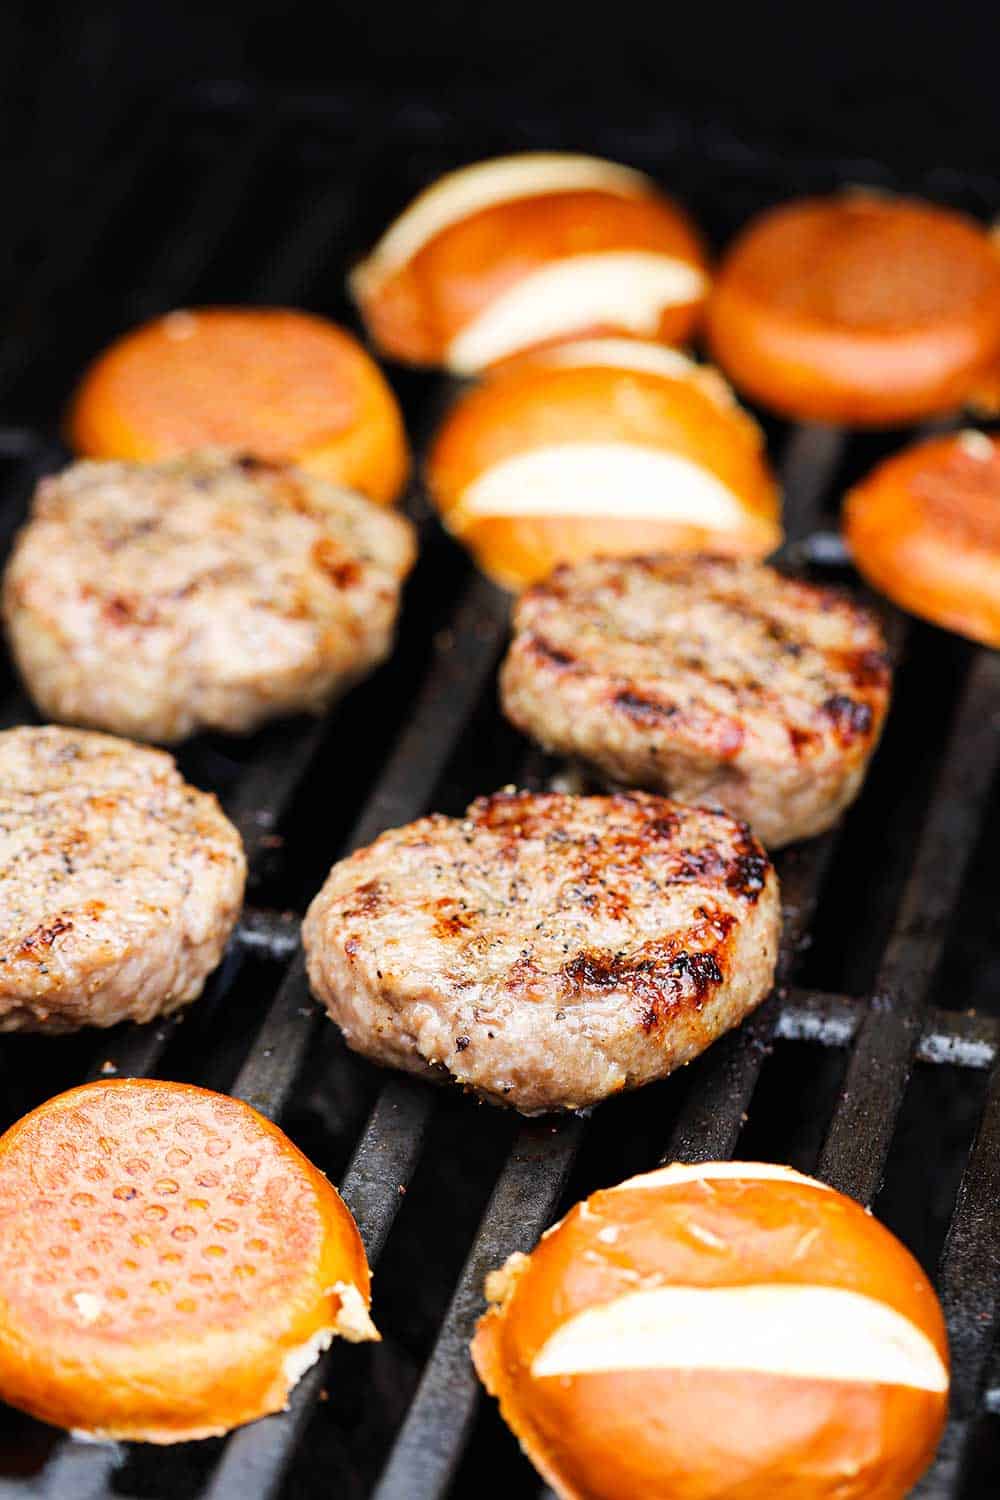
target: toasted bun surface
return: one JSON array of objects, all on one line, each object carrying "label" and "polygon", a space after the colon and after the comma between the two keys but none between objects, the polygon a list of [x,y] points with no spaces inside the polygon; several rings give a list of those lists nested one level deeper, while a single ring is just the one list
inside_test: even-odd
[{"label": "toasted bun surface", "polygon": [[961,215],[919,201],[855,192],[783,205],[756,217],[724,256],[707,310],[707,333],[712,355],[740,389],[791,418],[879,426],[913,421],[960,405],[1000,353],[1000,261],[981,226]]},{"label": "toasted bun surface", "polygon": [[242,1102],[188,1085],[141,1080],[93,1083],[57,1096],[17,1122],[0,1140],[0,1395],[38,1418],[100,1438],[174,1442],[214,1435],[283,1407],[290,1389],[336,1333],[355,1340],[378,1337],[368,1316],[370,1274],[353,1219],[334,1189],[277,1128]]},{"label": "toasted bun surface", "polygon": [[398,499],[410,467],[402,415],[389,385],[364,349],[348,332],[317,316],[289,309],[218,307],[173,312],[132,330],[100,354],[81,379],[67,421],[70,443],[81,456],[150,462],[209,447],[229,448],[271,461],[294,463],[324,479],[359,491],[386,504]]},{"label": "toasted bun surface", "polygon": [[694,328],[707,288],[704,250],[699,236],[685,214],[640,173],[600,159],[554,153],[532,153],[483,163],[448,174],[416,198],[352,275],[351,287],[375,341],[391,356],[414,363],[444,365],[458,372],[473,372],[529,348],[591,332],[625,332],[678,343]]},{"label": "toasted bun surface", "polygon": [[741,1500],[901,1500],[930,1461],[943,1427],[947,1405],[948,1358],[943,1319],[933,1288],[905,1248],[854,1202],[788,1169],[740,1162],[666,1168],[593,1195],[544,1236],[530,1256],[516,1255],[486,1282],[491,1308],[478,1326],[472,1349],[478,1373],[533,1462],[563,1500],[713,1500],[738,1495]]},{"label": "toasted bun surface", "polygon": [[427,485],[445,524],[469,547],[483,571],[513,589],[546,576],[556,564],[602,553],[619,555],[654,550],[764,555],[781,542],[780,502],[757,425],[735,402],[720,376],[672,351],[640,340],[586,340],[517,361],[459,399],[440,427],[428,459]]},{"label": "toasted bun surface", "polygon": [[993,647],[1000,646],[1000,441],[976,430],[922,441],[880,465],[847,497],[843,527],[856,564],[873,585],[908,611]]}]

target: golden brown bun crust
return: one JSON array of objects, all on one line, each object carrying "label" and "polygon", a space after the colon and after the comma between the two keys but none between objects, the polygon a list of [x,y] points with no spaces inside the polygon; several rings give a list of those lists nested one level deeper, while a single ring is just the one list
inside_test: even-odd
[{"label": "golden brown bun crust", "polygon": [[946,1414],[946,1394],[904,1387],[699,1369],[630,1369],[541,1377],[531,1375],[532,1363],[553,1332],[582,1310],[658,1285],[705,1287],[798,1284],[842,1288],[886,1304],[921,1329],[944,1362],[948,1361],[943,1320],[933,1289],[912,1257],[887,1230],[843,1196],[800,1181],[726,1181],[599,1192],[575,1208],[530,1254],[504,1272],[507,1284],[489,1288],[500,1300],[479,1323],[472,1350],[477,1371],[539,1471],[565,1500],[711,1500],[738,1495],[741,1500],[900,1500],[927,1465],[938,1442]]},{"label": "golden brown bun crust", "polygon": [[[449,341],[471,320],[520,279],[567,256],[619,251],[647,251],[670,255],[705,270],[708,262],[701,236],[684,211],[669,199],[653,192],[635,198],[598,190],[547,194],[506,201],[469,215],[436,235],[394,273],[367,289],[362,278],[354,285],[360,308],[373,341],[392,358],[420,365],[442,364]],[[663,343],[683,343],[692,335],[702,309],[702,300],[664,309],[656,336]],[[621,332],[616,326],[580,326],[570,336]]]},{"label": "golden brown bun crust", "polygon": [[[669,379],[651,373],[600,366],[554,366],[541,361],[523,361],[489,378],[458,400],[438,430],[427,460],[426,476],[429,492],[445,524],[457,531],[483,571],[505,586],[517,589],[547,576],[556,565],[600,554],[629,555],[662,550],[764,556],[781,542],[780,498],[767,461],[760,429],[742,409],[708,390],[701,379]],[[483,473],[516,454],[577,439],[590,443],[623,442],[682,456],[702,466],[737,496],[743,512],[739,525],[727,531],[675,519],[616,515],[459,515],[463,492]]]},{"label": "golden brown bun crust", "polygon": [[786,204],[756,217],[724,256],[707,308],[707,336],[712,355],[740,390],[791,418],[875,426],[914,421],[960,405],[1000,352],[1000,261],[982,228],[962,215],[914,200],[878,197],[860,192]]},{"label": "golden brown bun crust", "polygon": [[315,315],[279,308],[205,308],[167,314],[124,335],[96,358],[79,383],[68,416],[68,439],[76,452],[86,457],[152,462],[210,446],[241,451],[268,461],[293,463],[324,479],[357,490],[382,504],[396,501],[409,473],[409,454],[402,417],[390,387],[372,359],[350,333]]},{"label": "golden brown bun crust", "polygon": [[844,531],[857,567],[874,586],[908,611],[994,647],[1000,647],[1000,443],[984,434],[971,432],[939,437],[922,442],[880,464],[847,498],[844,514]]},{"label": "golden brown bun crust", "polygon": [[374,1338],[365,1310],[370,1300],[368,1267],[354,1221],[332,1186],[274,1125],[237,1100],[178,1083],[125,1080],[91,1084],[59,1095],[19,1121],[0,1140],[0,1391],[4,1399],[47,1422],[105,1437],[169,1443],[217,1434],[283,1406],[290,1386],[310,1361],[303,1353],[324,1330]]}]

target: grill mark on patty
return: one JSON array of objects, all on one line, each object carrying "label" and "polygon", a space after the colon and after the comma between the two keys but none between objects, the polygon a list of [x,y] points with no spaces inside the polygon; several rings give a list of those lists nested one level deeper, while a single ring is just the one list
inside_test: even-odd
[{"label": "grill mark on patty", "polygon": [[754,904],[765,887],[769,861],[758,848],[749,849],[738,855],[731,865],[725,876],[725,882],[729,890]]},{"label": "grill mark on patty", "polygon": [[256,476],[278,472],[280,466],[273,461],[264,459],[254,454],[244,453],[234,459],[236,466],[247,475]]},{"label": "grill mark on patty", "polygon": [[831,665],[846,674],[855,688],[887,688],[890,680],[891,664],[888,653],[878,650],[869,649],[852,651],[830,651],[826,654]]},{"label": "grill mark on patty", "polygon": [[49,922],[41,924],[20,941],[14,956],[18,958],[37,957],[41,959],[44,955],[36,950],[43,949],[47,951],[61,934],[73,930],[74,924],[71,920],[61,917],[56,917]]},{"label": "grill mark on patty", "polygon": [[821,736],[815,731],[802,729],[790,724],[787,728],[788,738],[797,759],[802,759],[809,753],[817,748],[821,741]]},{"label": "grill mark on patty", "polygon": [[442,897],[432,903],[434,935],[443,939],[453,938],[468,930],[474,925],[473,914],[468,913],[464,903],[453,897]]},{"label": "grill mark on patty", "polygon": [[[639,873],[650,844],[675,839],[682,822],[675,811],[664,813],[662,800],[641,792],[622,792],[608,799],[611,804],[634,814],[628,824],[610,824],[602,840],[590,835],[582,843],[569,839],[558,818],[562,803],[561,794],[538,794],[508,789],[477,800],[468,810],[469,825],[487,828],[503,836],[496,852],[501,859],[515,861],[521,839],[540,837],[555,848],[566,845],[565,859],[578,861],[578,871],[567,871],[581,888],[593,885],[595,878],[587,854],[600,852],[606,864],[613,862],[634,879]],[[746,822],[738,823],[738,841],[724,853],[712,842],[681,847],[674,854],[665,883],[721,881],[731,893],[754,905],[765,886],[770,863]],[[531,899],[514,888],[508,893],[511,904]],[[610,892],[605,899],[612,905],[616,893]]]},{"label": "grill mark on patty", "polygon": [[628,689],[615,691],[612,701],[615,707],[621,709],[634,722],[640,725],[657,725],[679,713],[676,705],[660,701]]},{"label": "grill mark on patty", "polygon": [[525,642],[527,648],[532,654],[558,669],[571,668],[577,665],[576,658],[570,653],[553,645],[544,637],[536,633],[532,633]]},{"label": "grill mark on patty", "polygon": [[758,845],[747,825],[743,823],[739,843],[730,858],[723,856],[717,847],[710,845],[680,850],[677,858],[676,873],[671,877],[680,883],[720,881],[734,894],[754,905],[765,885],[770,862]]},{"label": "grill mark on patty", "polygon": [[635,1004],[638,1024],[646,1034],[677,1015],[679,1008],[700,1010],[716,989],[726,982],[729,936],[737,918],[727,913],[715,910],[709,920],[689,935],[700,946],[679,948],[675,943],[664,943],[643,957],[630,957],[620,953],[586,950],[565,964],[558,973],[573,999],[579,1001],[586,993],[627,995]]},{"label": "grill mark on patty", "polygon": [[379,913],[383,905],[383,886],[381,882],[372,880],[359,885],[354,893],[356,898],[352,904],[345,908],[344,916],[352,917],[373,917]]},{"label": "grill mark on patty", "polygon": [[846,746],[869,735],[872,727],[872,711],[869,704],[855,699],[845,694],[835,694],[824,701],[820,710],[831,722],[841,745]]},{"label": "grill mark on patty", "polygon": [[362,579],[362,568],[357,560],[346,556],[341,548],[329,538],[318,538],[313,544],[311,551],[312,560],[320,571],[331,580],[338,589],[348,588],[357,585]]}]

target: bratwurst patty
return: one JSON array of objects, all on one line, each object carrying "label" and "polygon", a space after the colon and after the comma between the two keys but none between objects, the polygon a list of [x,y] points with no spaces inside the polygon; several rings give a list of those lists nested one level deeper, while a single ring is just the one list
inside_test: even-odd
[{"label": "bratwurst patty", "polygon": [[773,867],[747,827],[720,813],[684,807],[640,793],[594,798],[506,791],[473,802],[463,820],[434,815],[385,834],[335,867],[309,909],[303,931],[311,983],[352,1048],[379,1062],[433,1078],[452,1078],[491,1102],[513,1105],[526,1114],[580,1107],[663,1076],[695,1056],[758,1004],[771,988],[780,926],[778,886]]},{"label": "bratwurst patty", "polygon": [[682,801],[717,805],[749,823],[769,848],[816,834],[830,827],[859,790],[887,713],[891,674],[884,636],[874,615],[839,592],[790,579],[753,561],[652,556],[622,560],[594,559],[561,568],[521,597],[514,614],[514,638],[500,675],[503,707],[511,722],[553,752],[580,757],[616,781],[665,793]]},{"label": "bratwurst patty", "polygon": [[318,711],[382,660],[390,650],[402,580],[415,557],[412,527],[405,519],[362,498],[291,468],[209,452],[151,465],[81,462],[39,485],[31,519],[20,534],[4,581],[3,610],[15,657],[33,697],[47,716],[148,740],[174,742],[201,728],[243,732],[270,718],[297,710]]},{"label": "bratwurst patty", "polygon": [[144,1022],[193,1000],[220,959],[241,907],[246,867],[239,835],[212,797],[186,784],[169,755],[94,733],[47,727],[16,729],[0,734],[0,1030],[72,1031],[86,1025],[107,1027],[127,1017]]}]

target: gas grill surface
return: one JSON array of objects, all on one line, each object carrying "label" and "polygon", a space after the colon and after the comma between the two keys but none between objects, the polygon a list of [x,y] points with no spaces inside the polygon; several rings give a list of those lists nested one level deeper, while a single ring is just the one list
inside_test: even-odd
[{"label": "gas grill surface", "polygon": [[[953,1418],[936,1466],[915,1493],[927,1500],[1000,1494],[1000,1367],[994,1343],[1000,1300],[1000,813],[991,797],[1000,751],[1000,657],[915,622],[890,619],[900,660],[893,715],[861,799],[836,832],[778,858],[787,913],[780,988],[750,1020],[681,1074],[581,1117],[528,1122],[358,1061],[309,997],[297,943],[298,918],[335,858],[433,807],[456,814],[472,796],[511,782],[542,786],[558,769],[505,726],[495,704],[494,669],[504,646],[508,603],[435,528],[418,493],[409,502],[423,533],[393,660],[320,722],[285,722],[245,741],[203,736],[180,751],[184,774],[218,794],[243,833],[252,869],[247,910],[226,959],[201,1000],[175,1020],[67,1038],[8,1037],[0,1041],[0,1126],[84,1078],[144,1074],[190,1081],[238,1095],[280,1122],[344,1191],[373,1261],[380,1345],[336,1350],[297,1387],[290,1410],[221,1440],[170,1448],[84,1445],[0,1407],[0,1497],[258,1500],[271,1495],[419,1500],[474,1495],[487,1479],[520,1497],[545,1491],[477,1387],[466,1350],[485,1272],[524,1248],[576,1197],[665,1160],[738,1156],[789,1161],[873,1206],[934,1274],[948,1315],[955,1368]],[[133,322],[183,303],[294,303],[349,321],[343,272],[419,185],[460,162],[533,145],[591,150],[642,166],[685,200],[720,245],[752,211],[783,197],[855,181],[913,190],[987,217],[1000,210],[1000,182],[939,169],[902,182],[872,162],[779,161],[715,131],[660,119],[646,130],[593,129],[570,136],[554,119],[509,120],[483,96],[451,111],[397,101],[373,116],[370,99],[279,97],[223,84],[123,118],[96,97],[87,130],[21,170],[0,273],[0,539],[5,549],[38,477],[66,461],[58,436],[60,409],[85,359]],[[835,535],[842,489],[905,438],[764,423],[786,490],[789,562],[833,581],[851,581]],[[436,377],[392,372],[418,445],[447,394]],[[35,720],[5,658],[0,664],[2,727]]]}]

